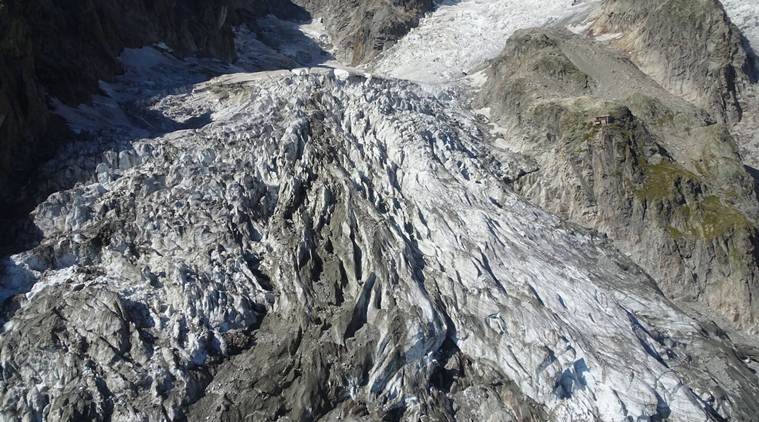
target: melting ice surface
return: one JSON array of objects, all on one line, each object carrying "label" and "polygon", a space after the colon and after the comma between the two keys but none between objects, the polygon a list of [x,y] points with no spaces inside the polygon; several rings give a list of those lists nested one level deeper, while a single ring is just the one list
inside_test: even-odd
[{"label": "melting ice surface", "polygon": [[586,11],[589,3],[570,0],[467,0],[457,1],[450,0],[438,2],[436,9],[423,19],[417,27],[382,55],[374,70],[385,75],[429,83],[438,83],[459,79],[474,68],[487,60],[495,57],[502,49],[510,35],[521,29],[559,22]]},{"label": "melting ice surface", "polygon": [[[263,306],[269,319],[300,317],[319,299],[295,267],[315,253],[316,224],[340,218],[333,232],[336,256],[348,268],[344,290],[346,313],[363,316],[350,336],[376,335],[366,383],[348,385],[353,400],[412,402],[425,391],[412,390],[415,380],[429,378],[435,355],[447,339],[470,358],[515,383],[519,391],[547,409],[554,420],[707,419],[707,415],[728,415],[738,403],[758,396],[752,388],[755,376],[732,355],[728,344],[672,305],[642,272],[602,240],[532,206],[502,187],[477,119],[456,101],[436,96],[405,80],[366,77],[344,70],[298,68],[320,64],[319,50],[297,32],[321,38],[319,27],[298,28],[269,17],[272,34],[282,29],[301,42],[274,47],[242,30],[238,34],[241,61],[235,69],[210,61],[176,60],[160,48],[128,51],[122,58],[129,71],[89,108],[60,109],[75,127],[103,134],[100,145],[86,153],[81,146],[63,152],[51,173],[65,179],[77,167],[79,185],[50,197],[34,211],[35,222],[48,238],[69,246],[73,269],[45,269],[44,254],[29,250],[12,258],[18,284],[32,277],[35,286],[13,286],[28,293],[18,312],[22,315],[51,290],[64,297],[109,294],[140,305],[154,326],[144,325],[157,350],[150,366],[126,369],[149,372],[153,379],[169,370],[178,381],[193,383],[187,368],[207,364],[226,332],[252,328]],[[442,3],[414,31],[385,53],[375,70],[385,75],[433,83],[451,81],[499,52],[508,35],[521,28],[559,21],[585,9],[569,0],[466,0]],[[96,264],[77,253],[87,253],[88,236],[109,224],[130,228],[141,252],[135,257],[128,248],[103,248]],[[262,255],[261,270],[272,275],[273,293],[247,266],[245,255]],[[44,364],[54,358],[40,360],[34,370],[50,374],[50,390],[64,383]],[[8,332],[25,329],[23,318],[7,325]],[[392,332],[394,321],[403,321],[404,336]],[[149,388],[135,387],[129,393],[150,397]],[[254,69],[263,72],[208,76]],[[107,369],[111,360],[94,363]],[[65,287],[77,282],[78,293]]]}]

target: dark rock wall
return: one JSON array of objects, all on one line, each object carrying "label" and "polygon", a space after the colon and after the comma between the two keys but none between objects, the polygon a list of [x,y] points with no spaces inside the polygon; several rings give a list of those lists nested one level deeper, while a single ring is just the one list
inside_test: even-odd
[{"label": "dark rock wall", "polygon": [[420,18],[434,6],[431,0],[299,0],[297,1],[316,16],[324,17],[326,28],[333,38],[333,42],[339,53],[345,55],[339,58],[348,63],[357,64],[366,62],[374,57],[385,48],[391,45],[418,24]]},{"label": "dark rock wall", "polygon": [[[35,74],[34,48],[27,23],[4,3],[0,3],[0,203],[6,203],[10,198],[12,182],[19,181],[23,176],[23,171],[32,160],[32,153],[42,148],[41,137],[48,120],[44,89]],[[0,211],[9,212],[4,207],[0,207]]]},{"label": "dark rock wall", "polygon": [[134,48],[162,41],[180,55],[198,54],[214,56],[229,62],[235,57],[232,25],[244,19],[272,12],[289,12],[296,9],[287,0],[157,0],[0,0],[0,214],[9,215],[16,207],[17,190],[37,163],[49,155],[62,136],[49,133],[52,116],[48,111],[49,98],[56,98],[70,105],[81,104],[98,91],[98,80],[108,80],[122,71],[117,57],[124,48]]}]

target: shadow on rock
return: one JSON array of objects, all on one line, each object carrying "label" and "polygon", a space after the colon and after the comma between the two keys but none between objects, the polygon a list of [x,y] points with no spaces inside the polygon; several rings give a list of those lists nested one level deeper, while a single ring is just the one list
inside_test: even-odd
[{"label": "shadow on rock", "polygon": [[759,197],[759,169],[754,168],[749,166],[744,166],[745,169],[749,175],[753,178],[754,182],[754,186],[757,197]]},{"label": "shadow on rock", "polygon": [[58,146],[57,151],[44,158],[32,172],[16,183],[18,193],[11,203],[0,203],[0,257],[7,256],[35,247],[43,238],[29,215],[50,193],[67,190],[79,184],[98,182],[97,167],[107,160],[106,156],[118,157],[131,155],[134,142],[141,139],[159,137],[176,131],[200,129],[212,122],[211,113],[207,112],[182,117],[168,116],[155,109],[154,105],[172,95],[189,92],[198,84],[225,74],[277,70],[319,65],[333,58],[323,47],[300,30],[299,23],[310,22],[311,16],[307,11],[288,0],[266,3],[261,11],[255,7],[233,18],[236,26],[237,60],[230,64],[214,58],[194,56],[181,58],[168,49],[158,46],[123,50],[120,58],[126,73],[100,85],[102,92],[78,107],[62,105],[55,110],[65,118],[68,127],[49,135],[50,143]]}]

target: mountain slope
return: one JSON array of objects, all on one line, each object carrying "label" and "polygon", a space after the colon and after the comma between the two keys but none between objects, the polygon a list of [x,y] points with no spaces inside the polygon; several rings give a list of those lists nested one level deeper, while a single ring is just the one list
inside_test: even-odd
[{"label": "mountain slope", "polygon": [[0,89],[0,205],[16,213],[26,205],[17,203],[24,191],[20,188],[40,160],[46,159],[71,136],[49,110],[53,98],[73,107],[88,102],[90,96],[100,93],[100,80],[109,80],[124,71],[118,58],[124,48],[135,48],[162,42],[180,57],[196,54],[232,61],[235,57],[233,26],[245,20],[270,13],[295,14],[298,10],[287,0],[255,0],[240,2],[221,0],[208,1],[182,0],[145,1],[141,0],[111,1],[78,0],[62,3],[46,0],[5,0],[0,3],[0,71],[3,83]]},{"label": "mountain slope", "polygon": [[717,121],[732,123],[739,122],[743,114],[739,99],[741,91],[755,76],[754,64],[749,58],[742,44],[740,31],[730,20],[719,0],[703,0],[691,1],[675,0],[659,1],[605,0],[589,30],[593,36],[612,35],[610,43],[617,48],[626,51],[637,66],[671,92],[688,100],[710,112]]},{"label": "mountain slope", "polygon": [[[754,191],[754,181],[744,169],[737,147],[726,126],[712,123],[710,116],[683,100],[669,94],[623,56],[587,39],[565,31],[533,30],[514,34],[503,53],[488,71],[488,83],[481,88],[482,103],[491,108],[492,117],[506,129],[502,143],[505,147],[536,158],[539,169],[513,182],[516,190],[541,206],[578,223],[608,234],[617,246],[643,267],[671,297],[701,301],[741,327],[755,330],[759,307],[753,300],[759,289],[758,233],[759,204]],[[598,116],[611,116],[611,123],[596,124]]]},{"label": "mountain slope", "polygon": [[[78,107],[56,101],[56,110],[81,137],[38,168],[25,193],[37,202],[26,223],[13,226],[24,251],[0,259],[0,420],[314,420],[689,421],[752,420],[759,410],[759,346],[751,336],[754,280],[751,264],[758,201],[726,127],[696,105],[659,85],[614,47],[614,36],[588,37],[580,26],[599,3],[543,0],[526,2],[466,0],[440,3],[425,17],[428,1],[362,1],[297,2],[318,19],[301,23],[302,9],[254,20],[262,10],[245,12],[246,25],[236,27],[235,64],[199,57],[179,57],[163,44],[124,50],[117,59],[126,74],[98,84],[103,92]],[[743,331],[668,299],[690,289],[743,326]],[[696,274],[695,288],[661,277],[673,268]],[[479,100],[490,107],[490,118],[472,109],[472,86],[481,88]],[[646,236],[637,256],[617,233]],[[546,23],[574,29],[580,36],[560,28],[516,30]],[[356,70],[336,62],[331,54],[366,67]],[[596,116],[609,114],[612,124],[592,126]],[[612,238],[566,220],[614,234]]]},{"label": "mountain slope", "polygon": [[434,13],[422,19],[418,27],[383,54],[371,67],[375,71],[389,76],[429,83],[441,83],[459,79],[486,60],[496,57],[511,34],[519,29],[553,23],[577,15],[581,16],[589,11],[587,3],[562,0],[499,0],[495,1],[473,0],[458,1],[440,2]]},{"label": "mountain slope", "polygon": [[423,93],[412,84],[317,71],[312,74],[239,75],[213,81],[156,106],[166,115],[212,113],[213,122],[200,129],[140,142],[119,154],[118,167],[99,166],[98,181],[49,197],[33,214],[46,239],[37,247],[7,262],[22,293],[0,342],[3,369],[8,368],[3,402],[6,418],[32,415],[128,418],[137,414],[232,420],[247,414],[257,419],[403,415],[405,420],[459,416],[513,418],[528,410],[536,420],[594,416],[610,421],[630,415],[692,420],[710,413],[748,419],[759,392],[754,374],[737,358],[726,359],[719,371],[706,364],[706,356],[728,353],[731,344],[678,310],[664,298],[651,279],[601,239],[530,206],[504,188],[490,164],[479,127],[466,111]]},{"label": "mountain slope", "polygon": [[[742,99],[743,113],[743,120],[732,129],[741,147],[741,152],[747,165],[752,171],[759,187],[759,138],[759,94],[754,83],[744,94]],[[755,66],[755,79],[759,79],[759,59],[756,52],[759,51],[759,14],[757,10],[757,5],[753,2],[741,0],[725,0],[723,3],[727,12],[731,19],[741,30],[746,39],[748,49],[754,60]]]},{"label": "mountain slope", "polygon": [[379,53],[390,46],[418,24],[420,18],[433,7],[433,0],[299,0],[297,1],[315,16],[324,21],[327,31],[331,34],[332,40],[340,60],[348,64],[355,65],[368,62]]},{"label": "mountain slope", "polygon": [[741,31],[751,46],[755,54],[759,44],[759,18],[756,13],[756,6],[753,2],[746,0],[722,0],[725,9],[731,20]]}]

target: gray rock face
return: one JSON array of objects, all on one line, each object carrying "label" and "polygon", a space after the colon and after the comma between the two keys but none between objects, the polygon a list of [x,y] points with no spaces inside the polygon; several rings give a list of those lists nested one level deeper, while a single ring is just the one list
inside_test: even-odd
[{"label": "gray rock face", "polygon": [[739,100],[742,92],[758,74],[743,45],[740,32],[730,21],[719,0],[606,0],[598,11],[597,18],[589,31],[590,35],[620,34],[612,43],[616,47],[629,53],[632,60],[646,73],[671,92],[688,100],[710,112],[714,118],[722,122],[735,123],[742,118],[742,107]]},{"label": "gray rock face", "polygon": [[[509,130],[510,147],[537,159],[540,170],[513,182],[516,189],[542,206],[581,224],[607,233],[615,243],[658,281],[660,286],[672,297],[701,301],[742,327],[756,329],[758,305],[752,299],[759,290],[756,219],[759,214],[752,178],[745,172],[735,144],[725,127],[711,122],[708,116],[684,101],[668,94],[621,55],[565,31],[535,31],[515,34],[489,72],[489,81],[482,91],[483,103],[492,106],[493,115]],[[595,122],[599,116],[609,116],[611,123]]]},{"label": "gray rock face", "polygon": [[384,49],[399,39],[411,29],[417,25],[421,16],[433,8],[433,0],[319,0],[300,0],[296,2],[311,10],[313,15],[322,17],[325,21],[327,29],[332,35],[334,44],[342,61],[355,65],[367,62]]}]

